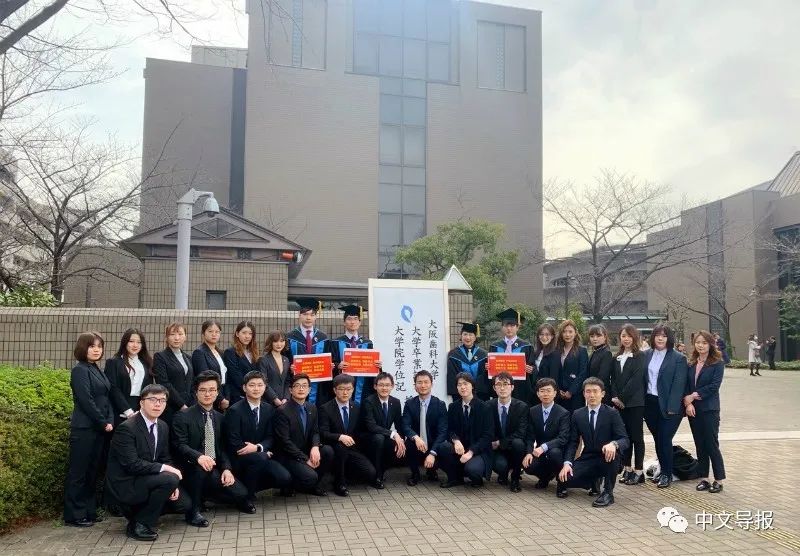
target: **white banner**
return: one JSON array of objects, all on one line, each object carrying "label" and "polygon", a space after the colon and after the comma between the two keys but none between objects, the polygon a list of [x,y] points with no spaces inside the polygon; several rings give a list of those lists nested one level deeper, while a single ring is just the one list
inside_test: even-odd
[{"label": "white banner", "polygon": [[449,349],[449,312],[447,283],[442,281],[369,279],[369,336],[381,353],[383,370],[393,375],[395,379],[395,386],[392,394],[400,399],[401,403],[416,395],[413,382],[414,374],[420,370],[427,370],[434,376],[433,395],[446,401],[447,356]]}]

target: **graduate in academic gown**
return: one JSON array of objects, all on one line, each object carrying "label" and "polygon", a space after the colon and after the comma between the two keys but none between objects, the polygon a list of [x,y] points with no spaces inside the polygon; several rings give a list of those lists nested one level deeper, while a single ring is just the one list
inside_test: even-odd
[{"label": "graduate in academic gown", "polygon": [[532,344],[517,337],[517,333],[524,320],[519,312],[512,308],[508,308],[497,315],[497,319],[501,321],[501,327],[504,337],[490,346],[489,352],[506,353],[524,353],[526,361],[526,379],[515,379],[512,397],[519,399],[530,405],[535,405],[536,401],[534,380],[533,351]]},{"label": "graduate in academic gown", "polygon": [[[333,375],[336,376],[342,373],[347,373],[348,364],[343,361],[345,349],[373,349],[372,341],[360,335],[359,330],[365,309],[358,305],[351,304],[341,308],[344,314],[343,319],[346,333],[328,342],[334,365]],[[351,400],[357,404],[362,404],[365,399],[374,392],[374,377],[355,377],[355,389]],[[378,364],[379,370],[381,366],[379,360]]]},{"label": "graduate in academic gown", "polygon": [[457,389],[457,375],[462,372],[470,374],[476,382],[476,397],[483,401],[487,401],[490,397],[490,382],[487,375],[486,364],[488,353],[475,344],[480,334],[480,328],[477,323],[465,322],[457,322],[462,325],[461,334],[461,345],[453,349],[448,353],[447,373],[447,394],[457,399],[459,395]]},{"label": "graduate in academic gown", "polygon": [[[299,298],[295,300],[299,304],[298,319],[300,324],[286,334],[287,342],[285,354],[291,363],[291,372],[297,373],[293,360],[298,355],[329,353],[327,335],[316,327],[317,313],[322,310],[322,302],[314,298]],[[311,389],[307,399],[308,402],[319,406],[332,397],[331,382],[316,382],[311,384]]]}]

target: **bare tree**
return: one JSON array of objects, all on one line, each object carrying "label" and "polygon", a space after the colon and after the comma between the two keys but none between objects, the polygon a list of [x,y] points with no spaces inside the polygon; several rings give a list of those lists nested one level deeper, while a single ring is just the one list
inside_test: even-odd
[{"label": "bare tree", "polygon": [[[553,216],[562,226],[561,234],[569,239],[576,248],[583,248],[589,254],[582,261],[589,266],[589,273],[576,277],[576,283],[582,292],[593,322],[599,322],[614,311],[631,293],[643,287],[652,274],[679,264],[707,258],[706,242],[709,236],[717,232],[723,223],[716,222],[700,229],[680,226],[682,207],[672,200],[669,188],[610,170],[603,170],[592,184],[579,187],[569,181],[553,180],[544,185],[543,205],[545,212]],[[649,235],[659,232],[662,237],[658,245],[642,249]]]}]

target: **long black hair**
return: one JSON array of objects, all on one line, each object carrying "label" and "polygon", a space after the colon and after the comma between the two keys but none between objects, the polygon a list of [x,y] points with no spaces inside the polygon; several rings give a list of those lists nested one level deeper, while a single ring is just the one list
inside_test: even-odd
[{"label": "long black hair", "polygon": [[139,329],[135,328],[128,328],[123,334],[121,339],[119,348],[114,356],[122,358],[129,373],[133,373],[133,369],[129,362],[128,357],[127,345],[134,334],[138,335],[142,346],[138,354],[139,359],[145,368],[148,374],[152,374],[153,360],[148,350],[145,337]]}]

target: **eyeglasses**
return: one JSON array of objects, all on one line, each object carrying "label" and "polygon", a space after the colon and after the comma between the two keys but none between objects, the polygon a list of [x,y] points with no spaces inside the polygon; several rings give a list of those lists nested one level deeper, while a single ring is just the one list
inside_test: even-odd
[{"label": "eyeglasses", "polygon": [[496,382],[495,385],[496,386],[504,387],[511,386],[511,383],[506,381],[498,381],[500,382]]},{"label": "eyeglasses", "polygon": [[295,389],[301,389],[303,390],[308,389],[311,387],[307,384],[303,383],[296,383],[291,386],[291,388]]},{"label": "eyeglasses", "polygon": [[201,394],[216,394],[219,390],[216,388],[209,389],[203,388],[199,389],[198,388],[198,393]]},{"label": "eyeglasses", "polygon": [[167,403],[167,399],[165,398],[148,397],[146,398],[142,398],[146,401],[148,401],[156,405],[162,405]]},{"label": "eyeglasses", "polygon": [[335,389],[336,391],[345,392],[351,392],[355,389],[354,388],[350,386],[345,386],[347,387],[338,387]]}]

